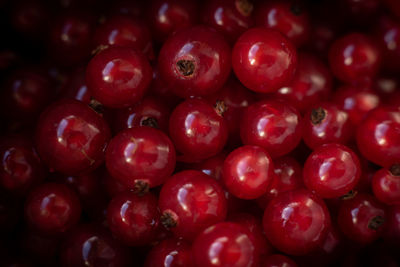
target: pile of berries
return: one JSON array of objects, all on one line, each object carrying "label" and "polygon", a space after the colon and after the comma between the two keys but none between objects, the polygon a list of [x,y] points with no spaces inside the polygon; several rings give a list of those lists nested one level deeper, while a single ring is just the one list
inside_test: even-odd
[{"label": "pile of berries", "polygon": [[0,27],[3,31],[0,49],[0,266],[191,267],[400,266],[400,56],[400,0],[146,0],[1,0],[0,5]]}]

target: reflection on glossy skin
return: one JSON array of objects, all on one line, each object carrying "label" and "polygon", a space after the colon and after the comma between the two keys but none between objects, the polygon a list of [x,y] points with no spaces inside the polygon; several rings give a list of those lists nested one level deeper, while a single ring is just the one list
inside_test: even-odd
[{"label": "reflection on glossy skin", "polygon": [[383,16],[379,18],[377,26],[375,30],[375,35],[380,43],[383,50],[383,55],[384,59],[383,62],[384,66],[390,70],[394,71],[400,67],[400,24],[396,20],[389,16]]},{"label": "reflection on glossy skin", "polygon": [[370,112],[360,125],[359,125],[356,138],[358,148],[364,157],[378,165],[386,167],[390,167],[392,164],[400,162],[400,111],[398,107],[380,107]]},{"label": "reflection on glossy skin", "polygon": [[134,127],[121,132],[112,139],[108,146],[106,154],[106,166],[111,175],[122,183],[130,188],[135,188],[136,183],[139,181],[147,182],[150,187],[152,187],[162,184],[168,176],[172,174],[175,166],[175,149],[170,139],[162,131],[149,127]]},{"label": "reflection on glossy skin", "polygon": [[345,146],[337,144],[327,144],[316,149],[308,158],[304,166],[303,177],[305,185],[311,190],[316,192],[316,194],[323,198],[333,198],[343,196],[352,190],[359,181],[361,173],[361,168],[358,158],[354,152]]},{"label": "reflection on glossy skin", "polygon": [[263,224],[265,233],[271,244],[280,250],[291,255],[304,255],[318,247],[325,237],[330,223],[330,218],[329,213],[323,201],[309,191],[302,189],[295,190],[283,193],[270,201],[264,213]]},{"label": "reflection on glossy skin", "polygon": [[376,172],[372,180],[372,187],[374,194],[378,200],[385,204],[392,205],[400,205],[400,164],[395,164],[388,168],[384,168]]},{"label": "reflection on glossy skin", "polygon": [[258,266],[259,250],[254,241],[250,236],[250,232],[245,228],[237,223],[228,222],[224,222],[212,226],[203,231],[196,239],[193,244],[193,249],[194,259],[198,266],[210,267],[214,266],[225,267],[254,267]]},{"label": "reflection on glossy skin", "polygon": [[182,267],[189,266],[193,265],[192,253],[190,244],[183,240],[173,238],[169,238],[164,240],[152,248],[148,254],[146,258],[145,267],[154,267],[158,266],[163,267]]},{"label": "reflection on glossy skin", "polygon": [[249,106],[245,111],[242,117],[241,123],[242,123],[240,131],[241,138],[244,144],[255,145],[259,145],[267,150],[271,157],[278,157],[286,154],[295,148],[301,140],[301,133],[300,116],[296,109],[284,102],[278,101],[263,100]]},{"label": "reflection on glossy skin", "polygon": [[167,180],[164,184],[161,190],[159,200],[159,206],[162,214],[172,213],[177,225],[170,228],[176,235],[191,240],[201,231],[207,227],[225,219],[227,208],[226,200],[223,189],[214,179],[203,173],[198,171],[184,171],[176,174]]}]

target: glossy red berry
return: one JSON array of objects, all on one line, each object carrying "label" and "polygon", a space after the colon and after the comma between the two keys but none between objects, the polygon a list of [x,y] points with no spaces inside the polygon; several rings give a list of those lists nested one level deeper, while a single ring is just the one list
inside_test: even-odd
[{"label": "glossy red berry", "polygon": [[169,266],[178,267],[182,267],[191,266],[193,263],[191,245],[185,241],[180,239],[170,238],[171,239],[166,239],[161,242],[153,247],[147,255],[144,267],[165,267]]},{"label": "glossy red berry", "polygon": [[242,117],[241,122],[240,135],[243,143],[249,145],[257,145],[264,148],[268,152],[271,157],[275,158],[286,154],[293,150],[299,143],[301,139],[301,130],[300,115],[296,109],[284,102],[273,100],[263,100],[249,106],[245,111]]},{"label": "glossy red berry", "polygon": [[141,196],[139,196],[132,192],[124,192],[113,198],[110,203],[107,210],[107,219],[110,230],[116,237],[125,243],[132,246],[145,245],[150,243],[155,237],[156,230],[159,222],[159,213],[157,205],[157,198],[151,193],[147,193]]},{"label": "glossy red berry", "polygon": [[46,234],[59,234],[68,230],[77,223],[80,217],[81,209],[79,200],[75,192],[67,186],[62,184],[48,183],[35,188],[29,195],[25,204],[25,216],[27,221],[30,226],[39,231]]},{"label": "glossy red berry", "polygon": [[376,198],[383,203],[390,205],[396,205],[400,204],[400,164],[395,164],[388,168],[384,168],[376,172],[372,180],[372,186],[373,192]]},{"label": "glossy red berry", "polygon": [[232,53],[232,67],[238,79],[248,88],[254,91],[264,93],[273,92],[288,84],[293,77],[297,66],[297,53],[295,48],[290,41],[278,32],[273,30],[262,28],[254,28],[247,31],[241,35],[235,44]]},{"label": "glossy red berry", "polygon": [[324,103],[313,104],[306,112],[303,119],[303,140],[312,150],[323,144],[332,143],[339,143],[344,144],[348,143],[353,133],[353,128],[348,113],[338,108],[336,105],[329,102],[322,102]]},{"label": "glossy red berry", "polygon": [[210,226],[225,219],[227,211],[227,205],[225,196],[222,188],[217,181],[202,172],[196,171],[182,171],[169,178],[164,184],[161,190],[159,198],[159,207],[162,214],[161,221],[164,226],[169,229],[178,237],[182,237],[189,240],[193,240],[201,231]]},{"label": "glossy red berry", "polygon": [[270,201],[264,213],[263,223],[265,234],[272,245],[281,251],[291,255],[303,255],[315,250],[324,239],[330,224],[330,215],[322,199],[310,192],[303,189],[299,189],[283,193]]},{"label": "glossy red berry", "polygon": [[41,116],[36,131],[36,145],[39,155],[44,162],[49,166],[51,170],[55,170],[65,174],[75,174],[90,170],[98,166],[103,161],[105,148],[110,136],[110,131],[107,124],[102,117],[84,103],[72,99],[70,100],[63,100],[53,103]]},{"label": "glossy red berry", "polygon": [[158,61],[160,74],[162,78],[169,88],[177,95],[181,97],[202,96],[210,95],[217,92],[223,86],[229,75],[231,67],[231,50],[227,42],[213,29],[203,26],[196,26],[178,32],[169,38],[163,45],[160,52]]},{"label": "glossy red berry", "polygon": [[400,162],[400,111],[399,107],[379,107],[370,112],[359,126],[358,126],[356,139],[358,148],[363,156],[374,163],[384,167],[388,167],[395,163]]},{"label": "glossy red berry", "polygon": [[341,87],[336,90],[334,96],[334,100],[338,107],[344,111],[346,111],[349,116],[350,121],[355,125],[358,125],[364,118],[369,111],[379,106],[381,102],[379,96],[374,92],[372,90],[354,87],[345,85]]},{"label": "glossy red berry", "polygon": [[339,144],[331,143],[318,147],[308,158],[304,166],[303,173],[303,177],[305,185],[319,196],[323,198],[334,198],[342,196],[351,191],[356,185],[360,179],[361,173],[361,168],[358,158],[354,152],[345,146]]},{"label": "glossy red berry", "polygon": [[75,266],[79,267],[90,266],[110,266],[121,267],[129,265],[128,252],[119,242],[115,240],[107,230],[96,225],[85,224],[75,228],[63,243],[61,251],[61,260],[62,266]]},{"label": "glossy red berry", "polygon": [[204,159],[215,155],[221,151],[226,143],[228,135],[228,130],[227,125],[223,117],[219,114],[218,105],[215,109],[205,101],[200,99],[188,99],[177,106],[171,114],[169,122],[169,130],[170,136],[176,148],[183,156],[183,161],[194,161]]},{"label": "glossy red berry", "polygon": [[171,175],[175,167],[175,150],[173,145],[169,138],[162,131],[149,127],[137,127],[125,130],[117,134],[109,143],[106,153],[106,163],[107,169],[113,178],[117,179],[126,186],[140,193],[147,191],[148,189],[159,185],[163,183],[167,177]]},{"label": "glossy red berry", "polygon": [[275,255],[270,255],[266,257],[262,264],[261,263],[260,267],[297,267],[298,265],[291,259],[286,256],[278,254],[273,254]]},{"label": "glossy red berry", "polygon": [[223,151],[215,156],[209,158],[203,161],[189,165],[192,169],[201,171],[202,172],[214,178],[218,181],[221,181],[222,179],[223,166],[227,153]]},{"label": "glossy red berry", "polygon": [[334,42],[331,47],[329,53],[329,61],[332,72],[341,81],[353,84],[361,83],[366,79],[373,78],[379,70],[381,59],[380,51],[377,45],[366,35],[358,33],[352,33],[344,36]]},{"label": "glossy red berry", "polygon": [[244,227],[236,223],[228,222],[222,222],[214,225],[208,228],[198,235],[193,244],[193,255],[196,266],[201,267],[210,267],[215,266],[228,267],[253,267],[258,266],[259,260],[259,249],[255,243],[249,231]]},{"label": "glossy red berry", "polygon": [[151,82],[152,72],[149,62],[141,52],[125,47],[110,47],[98,53],[95,57],[90,60],[86,70],[86,83],[93,97],[98,101],[105,106],[113,108],[122,108],[130,106],[137,103],[143,96]]},{"label": "glossy red berry", "polygon": [[298,58],[298,67],[295,76],[289,84],[279,89],[274,95],[276,97],[284,100],[296,108],[303,113],[309,108],[309,106],[317,102],[328,100],[332,89],[332,76],[329,70],[322,61],[313,55],[305,53],[299,53]]},{"label": "glossy red berry", "polygon": [[296,46],[300,46],[306,43],[310,36],[310,23],[307,9],[297,1],[293,0],[287,0],[283,1],[270,1],[261,3],[260,5],[256,7],[255,18],[257,26],[263,26],[280,32],[284,35]]},{"label": "glossy red berry", "polygon": [[63,85],[62,92],[62,97],[66,98],[70,98],[78,100],[87,104],[90,104],[92,99],[89,91],[86,85],[85,74],[85,68],[81,67],[80,67],[75,70],[68,76],[64,86]]},{"label": "glossy red berry", "polygon": [[16,136],[14,137],[3,137],[0,141],[0,157],[1,161],[0,168],[0,187],[11,193],[24,194],[33,186],[38,184],[44,180],[46,173],[42,164],[35,150],[34,150],[32,142],[28,139],[23,137]]},{"label": "glossy red berry", "polygon": [[386,216],[384,233],[383,234],[384,240],[390,244],[392,244],[396,245],[396,248],[400,243],[400,205],[395,205],[388,207],[386,210]]},{"label": "glossy red berry", "polygon": [[265,193],[269,184],[274,176],[272,160],[267,151],[260,147],[247,145],[238,148],[231,152],[224,161],[223,172],[223,178],[224,184],[229,192],[238,198],[247,199],[254,199],[259,197]]},{"label": "glossy red berry", "polygon": [[341,230],[349,239],[363,244],[370,243],[377,239],[382,233],[384,229],[386,216],[384,206],[375,200],[375,198],[368,194],[357,194],[354,198],[344,200],[340,207],[338,217],[338,223]]},{"label": "glossy red berry", "polygon": [[148,19],[152,32],[152,34],[156,40],[160,42],[164,42],[169,36],[178,31],[183,29],[188,28],[196,24],[198,18],[197,14],[198,6],[196,1],[165,0],[164,0],[153,0],[148,4],[149,8],[147,12]]},{"label": "glossy red berry", "polygon": [[226,37],[230,42],[234,42],[239,36],[251,26],[253,25],[253,19],[252,15],[253,11],[253,5],[252,1],[244,0],[230,0],[214,1],[211,0],[207,1],[202,13],[202,21],[206,24],[212,27],[218,31]]}]

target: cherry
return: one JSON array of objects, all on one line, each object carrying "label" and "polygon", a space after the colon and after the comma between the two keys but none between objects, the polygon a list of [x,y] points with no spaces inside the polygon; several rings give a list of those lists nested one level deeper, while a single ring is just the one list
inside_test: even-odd
[{"label": "cherry", "polygon": [[234,46],[232,53],[232,67],[238,79],[248,88],[254,91],[264,93],[273,92],[288,84],[293,77],[297,66],[297,53],[295,48],[290,41],[278,32],[273,30],[262,28],[254,28],[248,30],[240,36]]},{"label": "cherry", "polygon": [[378,72],[380,65],[381,57],[379,48],[371,38],[363,34],[357,33],[350,33],[336,40],[332,45],[329,52],[329,61],[332,72],[341,81],[353,84],[358,84],[364,82],[365,79],[373,78]]},{"label": "cherry", "polygon": [[229,75],[231,66],[231,51],[227,42],[213,29],[203,26],[196,26],[178,32],[169,38],[163,45],[158,58],[159,70],[161,76],[169,88],[177,95],[181,97],[202,96],[210,95],[217,92],[223,86]]},{"label": "cherry", "polygon": [[225,219],[227,211],[227,204],[222,187],[212,178],[202,172],[189,170],[177,173],[167,180],[162,187],[159,198],[159,207],[162,214],[161,218],[161,222],[166,228],[171,230],[177,237],[182,237],[189,240],[193,240],[202,230],[212,225]]},{"label": "cherry", "polygon": [[147,193],[141,196],[139,196],[132,192],[124,192],[114,197],[108,206],[107,215],[108,224],[111,231],[116,237],[125,243],[132,246],[136,246],[149,244],[154,239],[156,230],[159,222],[159,213],[157,205],[157,198],[151,193]]},{"label": "cherry", "polygon": [[148,189],[159,185],[163,183],[167,177],[171,175],[175,167],[175,150],[173,145],[169,138],[162,131],[149,127],[135,127],[118,133],[109,143],[106,153],[106,165],[108,170],[112,177],[116,179],[126,186],[134,190],[140,194],[149,190]]},{"label": "cherry", "polygon": [[344,200],[340,207],[338,217],[338,223],[341,230],[349,239],[364,244],[370,243],[377,239],[382,233],[384,229],[386,217],[384,206],[375,200],[375,198],[368,194],[358,194],[353,198]]},{"label": "cherry", "polygon": [[275,0],[275,1],[261,3],[256,9],[255,16],[256,23],[258,26],[262,26],[279,31],[289,39],[295,46],[300,46],[306,43],[310,36],[310,24],[308,12],[298,1],[292,0],[279,1]]},{"label": "cherry", "polygon": [[101,51],[94,57],[90,61],[86,70],[86,83],[93,97],[105,106],[113,108],[119,108],[128,107],[138,102],[143,96],[151,81],[152,71],[149,63],[142,53],[127,47],[116,47],[114,46]]},{"label": "cherry", "polygon": [[272,245],[281,251],[291,255],[303,255],[315,250],[324,239],[330,224],[330,215],[322,199],[307,190],[302,189],[298,189],[280,194],[269,202],[264,214],[263,223],[265,234]]},{"label": "cherry", "polygon": [[309,106],[317,102],[328,100],[332,89],[332,76],[329,70],[321,60],[311,54],[303,53],[299,53],[298,58],[298,67],[295,75],[291,82],[288,85],[281,88],[273,95],[278,98],[283,99],[303,113],[309,108]]},{"label": "cherry", "polygon": [[46,174],[43,166],[35,150],[34,150],[32,142],[28,139],[21,136],[3,137],[0,141],[0,156],[1,160],[0,171],[0,186],[11,193],[24,194],[32,187],[40,183],[44,180]]},{"label": "cherry", "polygon": [[314,104],[306,112],[303,119],[303,140],[312,150],[323,144],[332,143],[338,143],[345,144],[349,141],[353,134],[352,130],[353,130],[351,122],[348,113],[338,108],[336,105],[329,102],[324,102],[322,103]]},{"label": "cherry", "polygon": [[241,122],[240,135],[244,144],[260,146],[267,150],[272,159],[286,154],[293,150],[299,143],[301,139],[301,130],[300,115],[297,110],[283,101],[271,100],[262,100],[251,105],[246,109],[242,117]]},{"label": "cherry", "polygon": [[164,267],[168,266],[181,267],[191,266],[193,262],[191,250],[191,245],[185,241],[180,239],[170,238],[171,239],[166,239],[161,242],[153,247],[147,255],[145,264],[143,265],[146,267]]},{"label": "cherry", "polygon": [[125,109],[120,109],[116,110],[114,118],[114,131],[117,132],[122,131],[122,130],[139,126],[148,126],[159,129],[165,132],[169,131],[168,130],[168,125],[170,112],[168,107],[164,102],[157,98],[149,96],[144,98],[140,102],[133,106]]},{"label": "cherry", "polygon": [[196,266],[201,267],[221,266],[222,267],[253,267],[258,266],[259,259],[259,250],[250,232],[244,227],[239,224],[230,222],[222,222],[214,225],[206,229],[198,235],[193,244],[193,255]]},{"label": "cherry", "polygon": [[294,261],[287,257],[283,255],[277,254],[273,254],[275,255],[270,255],[266,257],[262,264],[261,263],[260,267],[296,267],[298,266]]},{"label": "cherry", "polygon": [[345,195],[353,189],[360,179],[361,173],[361,167],[357,156],[351,149],[339,144],[332,143],[321,146],[314,150],[312,154],[308,158],[304,166],[303,173],[303,177],[305,185],[319,196],[323,198],[335,198]]},{"label": "cherry", "polygon": [[388,167],[395,163],[400,162],[400,111],[398,107],[380,107],[369,112],[365,119],[358,126],[356,139],[358,148],[363,156],[374,163],[384,167]]},{"label": "cherry", "polygon": [[116,15],[109,18],[101,25],[97,28],[94,34],[94,44],[96,47],[117,46],[128,47],[136,49],[142,52],[147,55],[151,55],[152,51],[152,46],[150,32],[146,25],[138,20],[134,20],[128,16]]},{"label": "cherry", "polygon": [[152,32],[152,34],[157,41],[164,42],[169,36],[178,31],[193,26],[197,21],[197,13],[198,7],[196,1],[163,0],[153,0],[149,2],[147,14],[148,19]]},{"label": "cherry", "polygon": [[61,259],[62,266],[77,266],[81,267],[88,266],[112,266],[119,267],[126,266],[129,262],[128,257],[128,251],[115,240],[107,230],[97,225],[85,224],[74,229],[64,242],[62,246]]},{"label": "cherry", "polygon": [[223,169],[223,181],[228,191],[236,197],[244,199],[254,199],[259,197],[266,192],[268,184],[270,183],[274,176],[272,159],[263,148],[256,146],[248,146],[250,145],[240,147],[232,151],[227,157],[224,162]]},{"label": "cherry", "polygon": [[79,200],[75,192],[66,185],[53,183],[46,183],[36,188],[29,194],[25,204],[25,216],[28,223],[31,226],[35,229],[43,233],[51,235],[62,233],[70,229],[79,221],[81,210]]},{"label": "cherry", "polygon": [[170,136],[177,150],[183,154],[182,159],[184,161],[194,161],[208,158],[215,155],[221,151],[226,143],[228,135],[228,130],[226,122],[221,115],[223,111],[218,110],[219,106],[217,105],[215,109],[205,101],[200,99],[188,99],[177,106],[171,114],[169,122],[169,130]]},{"label": "cherry", "polygon": [[374,194],[377,199],[383,203],[390,205],[396,205],[400,204],[400,164],[395,164],[388,168],[384,168],[376,172],[372,180],[372,187]]},{"label": "cherry", "polygon": [[379,96],[373,91],[368,89],[358,88],[351,86],[345,85],[336,90],[334,96],[334,100],[340,109],[346,111],[349,116],[350,121],[355,125],[359,125],[369,111],[379,106],[381,102]]},{"label": "cherry", "polygon": [[41,116],[36,129],[36,146],[41,159],[49,166],[51,170],[55,170],[65,174],[75,174],[94,169],[102,162],[107,141],[110,137],[110,131],[107,124],[101,116],[83,103],[76,100],[68,99],[53,103]]},{"label": "cherry", "polygon": [[85,74],[85,68],[81,67],[79,67],[70,74],[67,78],[67,80],[64,87],[63,88],[62,97],[75,99],[90,105],[92,99],[89,91],[86,85]]},{"label": "cherry", "polygon": [[253,9],[253,5],[251,1],[245,0],[237,0],[233,1],[229,0],[215,1],[210,0],[206,2],[206,3],[202,13],[202,21],[206,24],[214,28],[225,36],[230,42],[234,42],[237,38],[253,24],[253,19],[252,15]]}]

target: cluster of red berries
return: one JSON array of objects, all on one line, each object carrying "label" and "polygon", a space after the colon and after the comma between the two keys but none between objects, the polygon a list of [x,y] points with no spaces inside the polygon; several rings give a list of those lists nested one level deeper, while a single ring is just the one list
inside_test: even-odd
[{"label": "cluster of red berries", "polygon": [[0,115],[2,124],[0,142],[0,266],[191,267],[399,266],[400,232],[400,0],[209,0],[205,1],[187,0],[112,1],[92,0],[1,0],[0,5],[0,24],[5,33],[0,52]]}]

